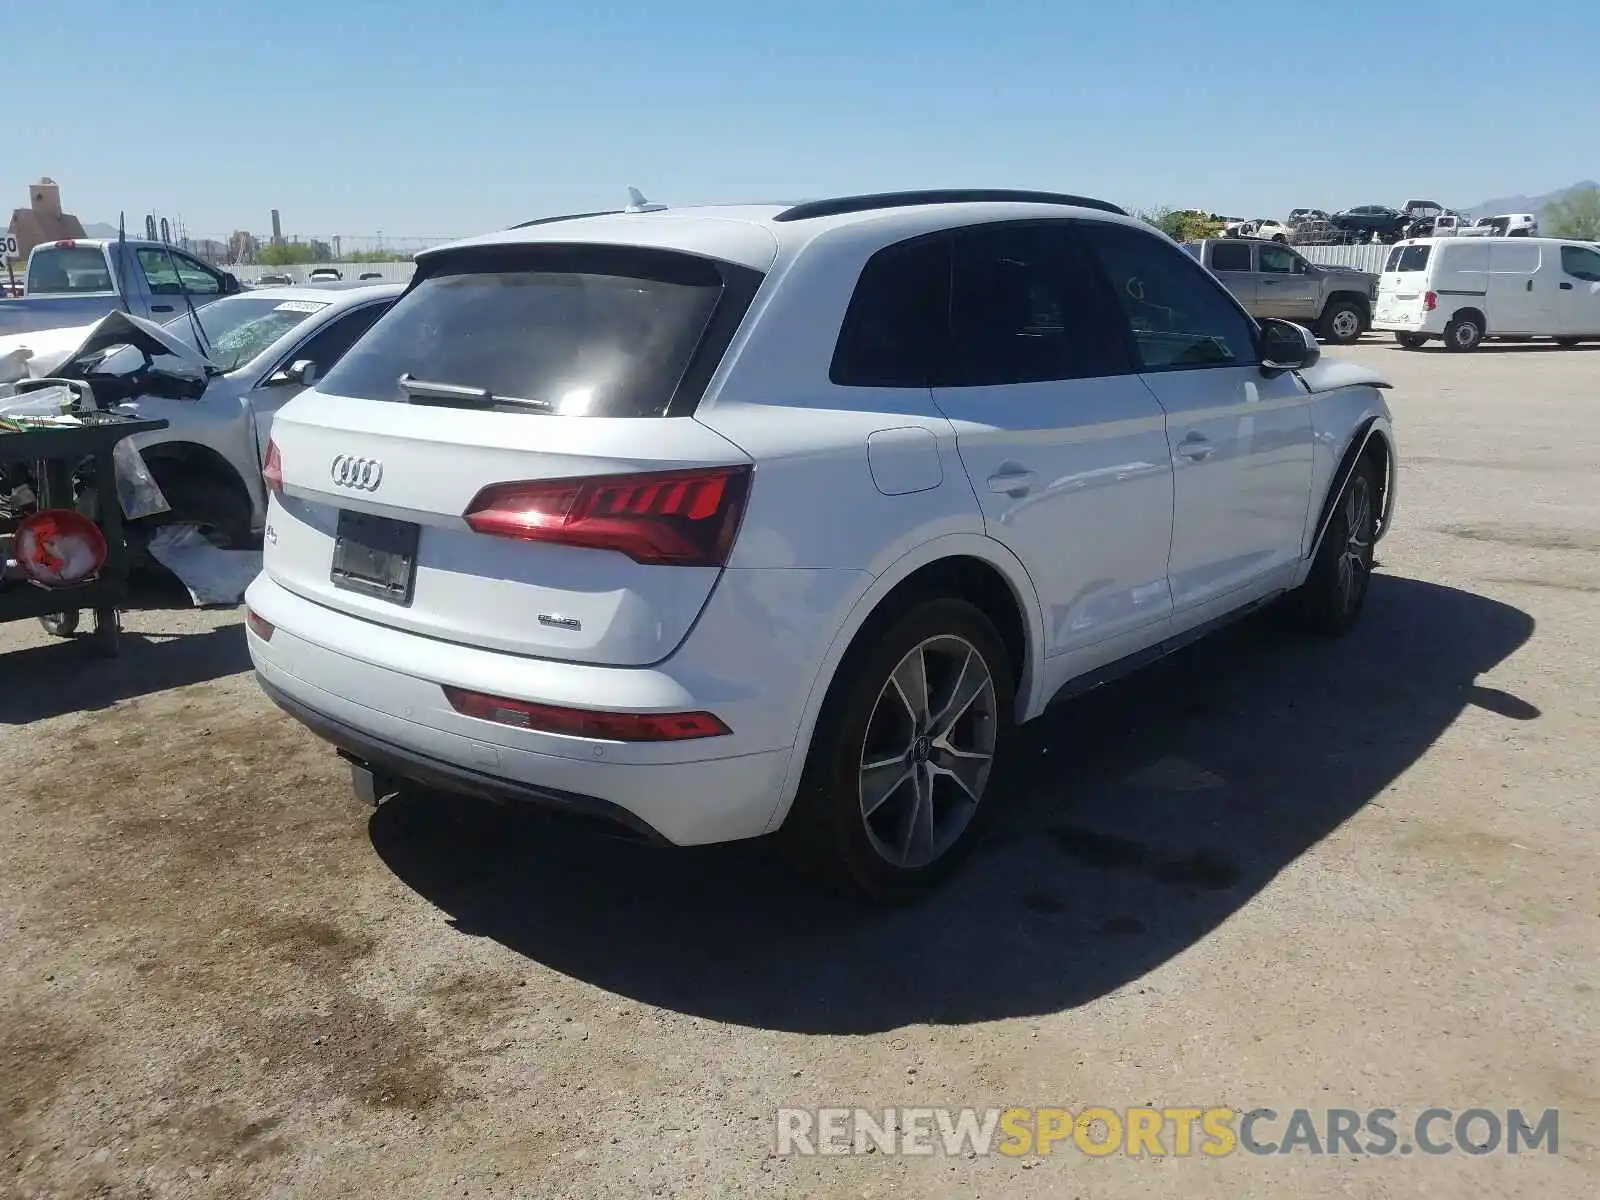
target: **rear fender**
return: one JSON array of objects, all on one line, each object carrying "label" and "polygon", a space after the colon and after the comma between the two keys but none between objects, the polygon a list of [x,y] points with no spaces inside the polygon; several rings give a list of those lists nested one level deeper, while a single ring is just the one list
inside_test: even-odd
[{"label": "rear fender", "polygon": [[828,645],[807,694],[789,767],[767,830],[780,827],[795,799],[823,702],[842,661],[860,631],[889,594],[916,571],[946,558],[967,557],[981,560],[1002,574],[1017,600],[1026,632],[1027,656],[1018,679],[1015,709],[1017,722],[1033,719],[1050,698],[1043,694],[1044,674],[1035,667],[1042,660],[1045,632],[1043,615],[1035,587],[1023,564],[1002,543],[981,534],[953,533],[925,543],[896,560],[865,588]]}]

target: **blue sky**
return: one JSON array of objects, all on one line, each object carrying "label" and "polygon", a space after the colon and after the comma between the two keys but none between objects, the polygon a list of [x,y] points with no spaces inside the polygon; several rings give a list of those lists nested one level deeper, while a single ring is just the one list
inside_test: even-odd
[{"label": "blue sky", "polygon": [[811,0],[547,3],[397,0],[359,5],[286,0],[255,4],[54,0],[33,8],[38,24],[7,20],[10,83],[0,142],[5,207],[23,202],[26,182],[45,173],[61,182],[66,207],[88,221],[115,221],[117,211],[181,213],[192,236],[266,229],[268,208],[282,209],[286,233],[326,236],[465,234],[548,213],[621,205],[630,183],[661,202],[780,199],[908,187],[991,185],[1081,191],[1131,206],[1199,207],[1247,216],[1427,197],[1462,207],[1505,193],[1546,191],[1600,175],[1593,120],[1600,109],[1600,1],[1549,0],[1532,10],[1500,0],[1337,0],[1324,4],[1131,0],[1083,7],[1068,0],[954,4],[933,0]]}]

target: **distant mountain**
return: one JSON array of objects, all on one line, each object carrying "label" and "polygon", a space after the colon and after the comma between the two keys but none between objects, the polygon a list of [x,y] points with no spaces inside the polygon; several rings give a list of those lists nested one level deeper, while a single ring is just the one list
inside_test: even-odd
[{"label": "distant mountain", "polygon": [[116,226],[103,223],[86,223],[84,226],[86,238],[113,238],[117,236],[118,230]]},{"label": "distant mountain", "polygon": [[1565,199],[1572,193],[1600,188],[1600,183],[1590,180],[1576,183],[1566,188],[1540,195],[1517,195],[1487,200],[1465,211],[1472,217],[1522,212],[1540,215],[1547,204]]}]

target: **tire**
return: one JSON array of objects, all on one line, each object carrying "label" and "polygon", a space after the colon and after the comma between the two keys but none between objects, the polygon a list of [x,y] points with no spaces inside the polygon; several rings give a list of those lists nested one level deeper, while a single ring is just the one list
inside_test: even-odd
[{"label": "tire", "polygon": [[1281,233],[1274,235],[1271,239],[1272,241],[1279,244],[1287,244],[1288,240],[1287,236]]},{"label": "tire", "polygon": [[76,634],[80,621],[80,614],[78,610],[68,610],[62,612],[44,615],[38,618],[40,624],[46,632],[55,637],[70,638]]},{"label": "tire", "polygon": [[1371,459],[1363,456],[1344,487],[1305,583],[1293,595],[1301,626],[1309,633],[1325,636],[1340,636],[1350,631],[1359,620],[1369,588],[1378,518],[1379,483],[1375,466]]},{"label": "tire", "polygon": [[[860,635],[838,669],[813,734],[798,794],[779,838],[788,858],[798,866],[875,902],[909,898],[947,876],[970,850],[991,804],[985,794],[1012,727],[1015,683],[1009,655],[989,618],[966,600],[946,597],[925,600],[886,625]],[[928,703],[918,703],[918,662]]]},{"label": "tire", "polygon": [[1353,301],[1345,300],[1330,301],[1324,311],[1320,323],[1320,332],[1324,340],[1334,345],[1350,345],[1359,341],[1367,317],[1362,307]]},{"label": "tire", "polygon": [[1395,334],[1396,340],[1401,347],[1408,350],[1415,350],[1421,348],[1428,340],[1427,335],[1400,332]]},{"label": "tire", "polygon": [[1475,351],[1484,339],[1485,331],[1481,319],[1472,314],[1454,318],[1447,324],[1444,335],[1444,345],[1449,352],[1464,353]]}]

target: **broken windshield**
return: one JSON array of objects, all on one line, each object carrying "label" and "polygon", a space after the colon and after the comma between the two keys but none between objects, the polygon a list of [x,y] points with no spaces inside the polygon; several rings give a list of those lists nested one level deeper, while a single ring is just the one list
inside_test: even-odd
[{"label": "broken windshield", "polygon": [[[249,362],[279,338],[328,305],[322,301],[273,299],[246,295],[219,299],[198,310],[197,315],[204,332],[208,357],[220,373],[227,373]],[[164,329],[173,338],[192,348],[200,349],[191,320],[186,314],[165,323]]]}]

